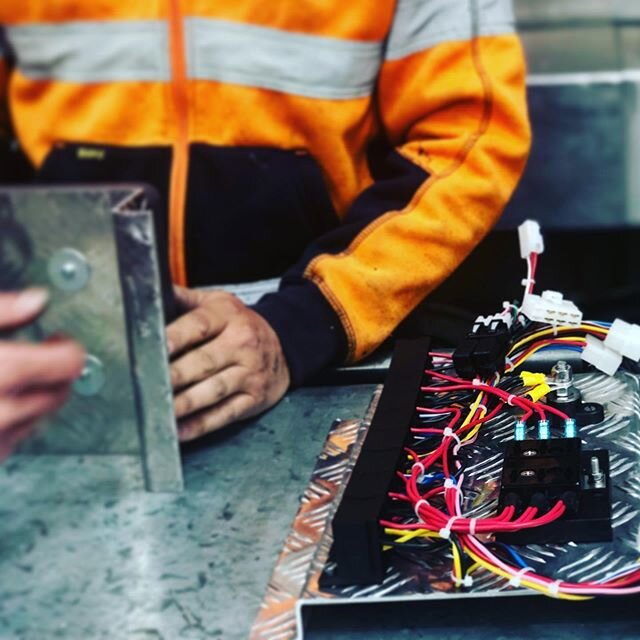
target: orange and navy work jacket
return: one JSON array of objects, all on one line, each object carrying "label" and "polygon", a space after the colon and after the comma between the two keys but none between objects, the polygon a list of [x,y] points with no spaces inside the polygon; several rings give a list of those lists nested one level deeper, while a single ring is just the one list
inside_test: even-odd
[{"label": "orange and navy work jacket", "polygon": [[525,95],[525,66],[509,0],[156,0],[4,0],[0,5],[0,98],[8,107],[12,127],[39,180],[59,182],[140,181],[154,184],[166,206],[158,224],[175,282],[200,285],[284,275],[279,291],[262,299],[254,308],[268,320],[280,337],[295,383],[331,361],[356,360],[370,353],[429,292],[453,271],[496,221],[523,172],[530,141]]}]

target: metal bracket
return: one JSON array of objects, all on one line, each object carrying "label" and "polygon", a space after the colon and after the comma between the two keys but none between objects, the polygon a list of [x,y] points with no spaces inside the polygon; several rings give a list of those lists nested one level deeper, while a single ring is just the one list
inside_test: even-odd
[{"label": "metal bracket", "polygon": [[154,491],[180,491],[184,487],[165,340],[163,300],[151,212],[145,187],[128,186],[124,187],[40,188],[0,189],[0,289],[15,289],[33,285],[49,287],[51,301],[48,310],[35,324],[22,332],[26,338],[37,341],[59,331],[72,336],[84,345],[88,354],[85,369],[75,385],[71,401],[20,451],[35,454],[126,454],[139,457],[144,470],[147,489]]}]

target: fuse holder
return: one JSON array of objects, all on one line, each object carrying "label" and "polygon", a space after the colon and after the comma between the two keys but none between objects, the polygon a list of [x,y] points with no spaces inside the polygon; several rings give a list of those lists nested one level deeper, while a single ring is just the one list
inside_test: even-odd
[{"label": "fuse holder", "polygon": [[604,340],[604,344],[609,348],[636,362],[640,360],[640,326],[636,324],[630,324],[619,318],[614,320],[608,333]]},{"label": "fuse holder", "polygon": [[602,341],[590,335],[586,335],[586,340],[587,344],[581,355],[582,360],[590,364],[610,376],[614,375],[622,362],[622,355],[610,348]]}]

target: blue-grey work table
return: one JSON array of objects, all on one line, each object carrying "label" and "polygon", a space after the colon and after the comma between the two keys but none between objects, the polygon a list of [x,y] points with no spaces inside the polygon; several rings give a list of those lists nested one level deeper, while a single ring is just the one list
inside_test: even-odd
[{"label": "blue-grey work table", "polygon": [[220,638],[227,640],[246,638],[260,603],[271,572],[328,429],[335,418],[363,417],[374,389],[373,385],[303,389],[289,394],[278,407],[253,422],[213,436],[184,450],[186,491],[179,495],[147,493],[130,487],[141,484],[140,469],[133,466],[132,456],[15,456],[0,466],[0,640],[164,640]]}]

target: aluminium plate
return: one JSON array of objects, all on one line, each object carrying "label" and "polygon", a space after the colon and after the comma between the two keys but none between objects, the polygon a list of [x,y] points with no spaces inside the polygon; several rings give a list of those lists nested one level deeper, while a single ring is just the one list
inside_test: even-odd
[{"label": "aluminium plate", "polygon": [[[377,585],[325,588],[319,587],[319,578],[326,567],[332,540],[330,524],[365,437],[380,394],[378,389],[363,420],[336,422],[331,429],[301,501],[301,505],[274,570],[251,634],[252,640],[287,640],[304,637],[303,611],[309,607],[384,602],[429,601],[494,597],[530,596],[531,590],[510,587],[507,582],[483,570],[476,571],[472,588],[460,591],[451,579],[451,556],[448,548],[416,557],[394,554],[382,583]],[[598,424],[580,428],[581,439],[591,448],[607,448],[610,452],[613,501],[612,505],[614,541],[609,543],[519,546],[518,551],[537,572],[569,581],[598,580],[636,561],[640,550],[640,377],[624,372],[612,378],[596,373],[576,376],[585,401],[601,402],[605,407],[605,420]],[[474,518],[489,515],[497,506],[504,443],[513,437],[513,422],[510,414],[503,414],[490,421],[483,429],[484,436],[475,444],[465,474],[465,512]]]}]

